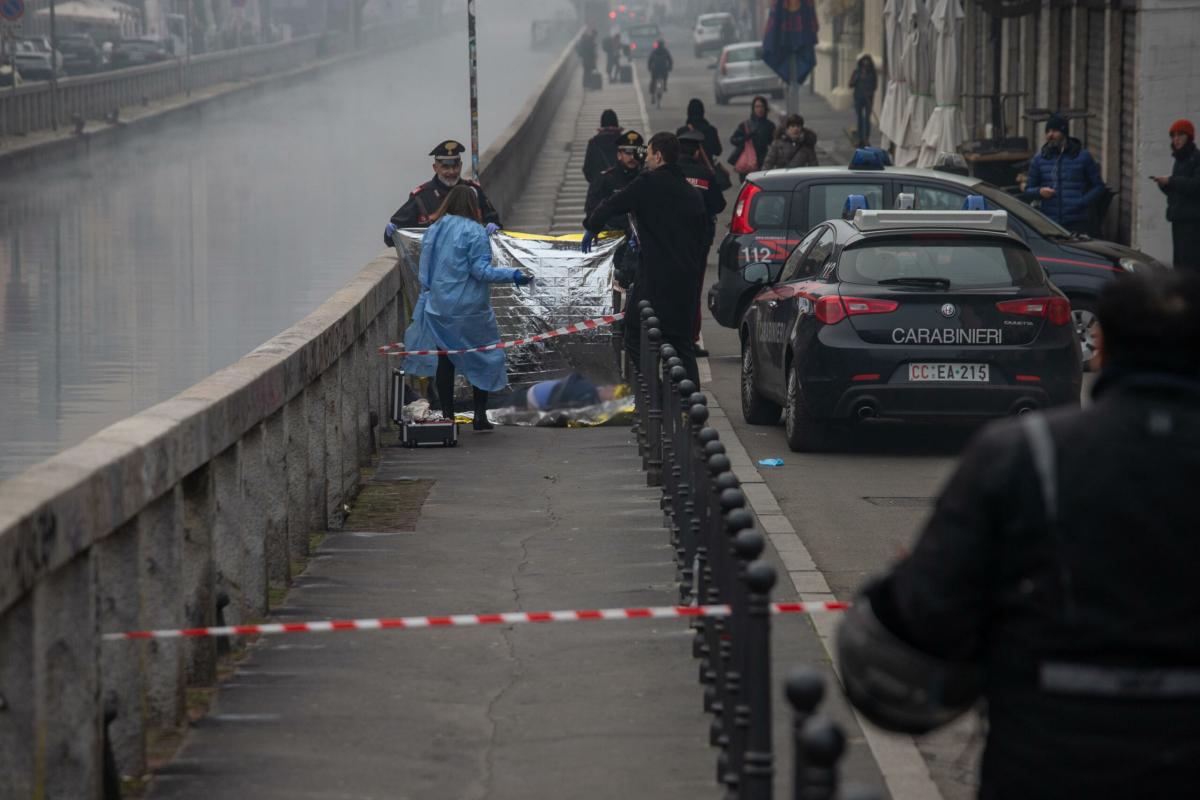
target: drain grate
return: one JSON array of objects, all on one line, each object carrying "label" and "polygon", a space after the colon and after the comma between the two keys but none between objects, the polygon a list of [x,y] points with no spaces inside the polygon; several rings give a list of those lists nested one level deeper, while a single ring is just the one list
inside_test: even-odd
[{"label": "drain grate", "polygon": [[863,499],[874,505],[883,507],[904,508],[933,507],[936,502],[937,497],[909,496],[864,496]]}]

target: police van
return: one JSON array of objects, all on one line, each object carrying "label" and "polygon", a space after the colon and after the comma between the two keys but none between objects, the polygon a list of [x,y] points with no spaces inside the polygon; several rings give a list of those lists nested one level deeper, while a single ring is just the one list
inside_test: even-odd
[{"label": "police van", "polygon": [[1006,211],[870,211],[861,195],[849,197],[847,218],[818,223],[793,249],[779,271],[763,261],[748,264],[742,275],[757,288],[741,321],[741,400],[744,419],[751,424],[775,424],[783,413],[788,445],[799,452],[825,449],[850,423],[877,418],[929,421],[973,421],[1079,402],[1081,383],[1080,347],[1072,326],[1070,301],[1051,281],[1025,240],[1011,232]]}]

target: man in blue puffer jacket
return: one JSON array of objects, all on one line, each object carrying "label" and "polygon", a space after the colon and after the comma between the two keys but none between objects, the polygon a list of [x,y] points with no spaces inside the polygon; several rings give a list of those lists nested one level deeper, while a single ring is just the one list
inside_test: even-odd
[{"label": "man in blue puffer jacket", "polygon": [[1026,201],[1039,199],[1041,211],[1064,227],[1074,232],[1089,233],[1089,213],[1091,208],[1106,191],[1097,163],[1089,152],[1078,139],[1068,136],[1068,121],[1063,117],[1056,113],[1046,121],[1046,144],[1030,163],[1026,188],[1020,196]]}]

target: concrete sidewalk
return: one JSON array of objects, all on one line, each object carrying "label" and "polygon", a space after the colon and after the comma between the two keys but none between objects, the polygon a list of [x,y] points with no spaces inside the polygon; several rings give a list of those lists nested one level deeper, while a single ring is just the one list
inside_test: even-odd
[{"label": "concrete sidewalk", "polygon": [[[210,713],[193,727],[176,759],[155,776],[150,798],[577,798],[717,796],[715,765],[687,620],[533,625],[263,637],[222,685]],[[288,620],[661,605],[677,601],[673,555],[658,505],[659,489],[647,489],[635,445],[624,427],[585,430],[500,428],[493,434],[464,433],[458,448],[388,449],[363,498],[380,489],[395,489],[409,502],[394,502],[391,515],[356,504],[343,531],[326,537],[276,616]],[[786,667],[822,660],[808,621],[790,616],[774,620],[774,685],[779,686]],[[778,691],[775,722],[778,797],[790,783],[789,719]],[[397,524],[415,516],[412,530],[385,530],[379,521]],[[350,531],[369,512],[374,530]],[[776,598],[795,599],[788,585]]]}]

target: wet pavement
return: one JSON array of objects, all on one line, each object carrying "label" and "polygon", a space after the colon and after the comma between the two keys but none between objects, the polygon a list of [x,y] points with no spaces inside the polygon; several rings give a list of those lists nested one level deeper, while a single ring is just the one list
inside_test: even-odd
[{"label": "wet pavement", "polygon": [[[208,107],[202,117],[166,126],[85,159],[0,178],[0,439],[0,480],[184,389],[304,317],[382,250],[382,227],[411,189],[430,175],[428,149],[448,136],[469,142],[465,29],[388,55],[333,70],[288,88]],[[529,49],[529,19],[561,4],[548,1],[479,9],[480,121],[483,147],[503,132],[564,45]]]}]

